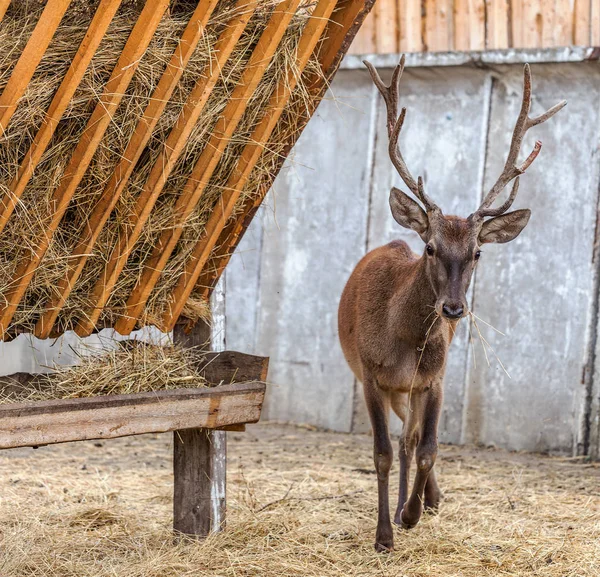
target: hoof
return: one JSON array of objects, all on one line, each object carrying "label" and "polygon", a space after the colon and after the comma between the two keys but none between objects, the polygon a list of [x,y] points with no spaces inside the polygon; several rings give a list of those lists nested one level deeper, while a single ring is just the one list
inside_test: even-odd
[{"label": "hoof", "polygon": [[407,520],[405,517],[404,509],[403,509],[400,515],[400,520],[399,518],[400,523],[398,523],[403,529],[408,530],[412,529],[418,524],[420,516],[415,520]]},{"label": "hoof", "polygon": [[389,541],[391,542],[379,543],[381,542],[376,542],[374,546],[376,552],[379,553],[390,553],[394,552],[393,541]]}]

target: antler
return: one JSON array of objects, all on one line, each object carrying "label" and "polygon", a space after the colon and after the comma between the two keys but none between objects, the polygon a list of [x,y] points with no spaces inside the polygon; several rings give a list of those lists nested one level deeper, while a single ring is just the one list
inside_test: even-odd
[{"label": "antler", "polygon": [[[534,119],[529,117],[531,102],[531,73],[529,64],[525,64],[524,71],[524,85],[521,109],[514,130],[508,156],[503,170],[497,181],[486,196],[481,205],[471,217],[481,219],[502,214],[510,208],[517,194],[519,185],[519,176],[524,173],[533,162],[540,152],[542,145],[541,141],[537,141],[531,153],[521,165],[517,165],[518,157],[524,136],[529,129],[544,122],[553,116],[567,104],[565,99]],[[503,189],[516,177],[514,184],[508,199],[503,205],[495,209],[489,208]]]},{"label": "antler", "polygon": [[368,61],[362,61],[369,71],[373,81],[385,101],[387,110],[387,128],[389,140],[389,151],[390,159],[405,183],[411,191],[423,204],[428,211],[437,210],[437,205],[425,194],[421,176],[416,182],[410,173],[404,160],[398,145],[399,136],[402,128],[406,113],[406,108],[402,108],[399,116],[397,116],[399,83],[404,69],[405,61],[404,54],[394,70],[390,86],[385,85],[374,66]]}]

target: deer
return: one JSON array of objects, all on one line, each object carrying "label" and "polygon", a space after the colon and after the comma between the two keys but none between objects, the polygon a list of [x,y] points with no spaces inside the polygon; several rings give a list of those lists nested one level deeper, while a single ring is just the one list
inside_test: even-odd
[{"label": "deer", "polygon": [[[361,384],[372,429],[378,494],[378,512],[375,546],[377,552],[393,552],[394,537],[389,508],[389,478],[393,457],[388,421],[391,407],[403,423],[399,444],[399,492],[394,524],[404,529],[415,528],[426,508],[436,512],[442,495],[436,479],[434,467],[438,450],[438,427],[443,397],[443,381],[448,351],[459,320],[470,313],[466,294],[482,253],[481,246],[487,243],[506,243],[516,238],[529,222],[530,209],[509,210],[517,196],[520,178],[540,153],[542,144],[538,140],[528,157],[520,164],[518,158],[524,137],[528,130],[548,120],[567,104],[564,100],[537,117],[530,117],[532,85],[530,66],[525,64],[522,101],[504,168],[476,211],[466,218],[445,214],[425,192],[422,177],[413,178],[401,153],[399,138],[406,114],[406,107],[397,114],[399,86],[406,62],[403,55],[387,87],[371,62],[363,61],[387,107],[387,129],[391,162],[415,199],[395,187],[390,190],[389,202],[392,216],[399,225],[417,232],[425,245],[422,255],[415,254],[403,240],[397,240],[368,252],[357,264],[342,292],[338,312],[339,339],[346,361]],[[492,206],[499,195],[513,180],[513,185],[506,201],[497,208]],[[409,471],[414,458],[416,469],[412,490],[409,496]]]}]

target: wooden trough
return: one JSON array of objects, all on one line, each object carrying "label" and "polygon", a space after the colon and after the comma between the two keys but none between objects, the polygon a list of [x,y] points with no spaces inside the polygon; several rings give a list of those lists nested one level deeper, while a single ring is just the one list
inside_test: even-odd
[{"label": "wooden trough", "polygon": [[[54,87],[44,118],[11,169],[0,180],[0,237],[29,215],[32,184],[68,116],[71,104],[122,3],[137,3],[141,8],[113,68],[91,109],[85,125],[48,194],[43,213],[32,219],[37,227],[24,236],[16,258],[0,252],[0,259],[11,272],[0,285],[0,338],[8,340],[25,331],[39,338],[55,337],[72,327],[82,337],[109,326],[124,335],[148,323],[174,333],[175,341],[190,346],[205,345],[211,334],[205,322],[185,314],[191,295],[207,302],[225,266],[301,132],[321,100],[342,59],[374,0],[241,0],[93,0],[40,0],[39,16],[10,73],[0,80],[0,147],[24,146],[9,135],[41,63],[69,9],[90,11],[90,23],[62,79]],[[258,421],[264,396],[268,360],[239,353],[219,353],[204,368],[205,378],[214,388],[173,390],[148,393],[14,404],[0,407],[0,448],[35,447],[56,443],[174,431],[174,530],[199,536],[222,527],[225,516],[225,429],[242,430],[245,424]],[[115,151],[114,169],[91,204],[85,223],[72,231],[70,217],[78,191],[90,178],[90,168],[107,147],[103,140],[163,18],[182,4],[191,5],[188,20],[170,58],[156,74],[159,79],[122,150]],[[253,44],[241,76],[215,119],[206,144],[180,187],[172,194],[172,215],[157,237],[153,250],[144,255],[140,275],[129,272],[127,267],[162,199],[173,168],[181,158],[216,87],[225,81],[220,75],[259,7],[264,23],[260,37]],[[295,15],[301,10],[306,17],[294,53],[293,67],[279,79],[242,146],[235,145],[236,131]],[[163,141],[156,130],[172,101],[191,58],[214,38],[206,68],[195,81]],[[186,226],[218,170],[221,159],[229,145],[238,146],[233,167],[218,185],[220,192],[196,237],[185,236]],[[45,261],[66,229],[72,247],[58,261],[66,264],[58,277],[39,282]],[[137,174],[139,163],[153,153],[150,145],[158,140],[159,148],[130,208],[123,212],[119,204]],[[95,278],[81,279],[103,235],[108,232],[116,239]],[[131,275],[131,290],[116,314],[105,316],[118,284]],[[232,7],[221,36],[206,34],[211,15],[222,6]],[[249,195],[245,193],[257,164],[277,145],[277,152]],[[149,301],[166,278],[166,304],[161,314],[149,313]],[[24,0],[0,0],[0,32],[10,21],[13,8]],[[295,88],[301,82],[307,94],[302,106],[290,112]],[[49,297],[30,303],[33,286],[41,285]],[[286,115],[295,114],[295,129],[286,131]],[[75,292],[84,304],[71,303]],[[176,271],[171,265],[176,259],[182,264]],[[71,314],[73,325],[63,320]]]}]

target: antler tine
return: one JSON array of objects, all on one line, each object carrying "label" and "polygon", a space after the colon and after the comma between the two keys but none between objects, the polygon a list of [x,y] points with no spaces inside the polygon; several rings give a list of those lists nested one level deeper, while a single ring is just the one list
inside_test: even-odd
[{"label": "antler tine", "polygon": [[389,140],[389,152],[392,163],[409,189],[423,204],[428,211],[438,208],[424,192],[422,178],[417,182],[411,174],[404,160],[398,145],[399,137],[404,121],[407,109],[403,107],[398,117],[398,101],[399,83],[403,73],[405,64],[405,56],[402,55],[401,60],[394,70],[389,87],[385,85],[374,66],[368,61],[363,61],[369,72],[374,83],[385,101],[387,110],[387,128]]},{"label": "antler tine", "polygon": [[518,190],[518,182],[515,182],[509,198],[499,209],[488,209],[509,182],[523,174],[533,162],[540,152],[542,145],[541,141],[536,141],[533,150],[521,165],[517,165],[518,157],[524,137],[529,129],[544,122],[553,116],[567,104],[565,99],[534,119],[529,117],[531,102],[531,72],[529,64],[525,64],[524,71],[524,85],[521,109],[515,125],[508,156],[503,170],[500,176],[488,193],[477,211],[472,215],[477,217],[494,216],[501,214],[510,208]]}]

